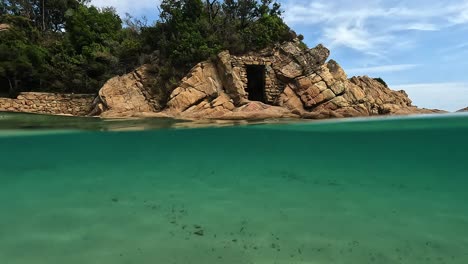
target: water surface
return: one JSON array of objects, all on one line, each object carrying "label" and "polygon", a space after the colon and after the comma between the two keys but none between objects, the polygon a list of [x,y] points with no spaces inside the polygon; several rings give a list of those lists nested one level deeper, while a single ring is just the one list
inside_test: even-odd
[{"label": "water surface", "polygon": [[[71,264],[184,263],[256,264],[333,263],[468,263],[468,180],[467,175],[468,115],[313,122],[177,129],[183,122],[168,120],[161,121],[133,120],[103,126],[100,120],[66,118],[59,121],[40,116],[14,116],[3,114],[0,137],[0,263],[17,264],[67,263]],[[108,132],[142,127],[143,131]],[[13,124],[27,117],[23,125]]]}]

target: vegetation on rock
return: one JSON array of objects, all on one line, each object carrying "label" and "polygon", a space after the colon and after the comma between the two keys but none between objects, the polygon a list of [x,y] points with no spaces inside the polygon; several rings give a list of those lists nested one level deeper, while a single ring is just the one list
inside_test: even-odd
[{"label": "vegetation on rock", "polygon": [[379,78],[375,78],[373,79],[377,81],[386,87],[387,88],[389,88],[387,84],[382,78],[378,77]]},{"label": "vegetation on rock", "polygon": [[0,31],[0,93],[16,94],[22,91],[42,91],[84,93],[97,92],[106,80],[113,76],[126,73],[145,62],[151,62],[156,78],[153,86],[156,91],[166,93],[197,63],[214,56],[222,50],[227,50],[235,54],[261,49],[273,44],[297,37],[282,20],[280,5],[273,0],[163,0],[160,6],[159,20],[151,26],[144,20],[133,19],[130,15],[121,19],[113,8],[97,8],[91,5],[88,0],[9,0],[0,2],[0,24],[8,24],[10,29]]}]

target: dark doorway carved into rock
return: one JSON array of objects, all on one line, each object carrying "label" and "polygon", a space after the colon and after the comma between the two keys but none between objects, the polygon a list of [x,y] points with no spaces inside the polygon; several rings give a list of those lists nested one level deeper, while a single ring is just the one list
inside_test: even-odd
[{"label": "dark doorway carved into rock", "polygon": [[247,82],[247,88],[246,92],[248,93],[248,99],[252,101],[258,101],[265,102],[265,80],[266,70],[264,65],[247,65],[246,68],[248,84]]}]

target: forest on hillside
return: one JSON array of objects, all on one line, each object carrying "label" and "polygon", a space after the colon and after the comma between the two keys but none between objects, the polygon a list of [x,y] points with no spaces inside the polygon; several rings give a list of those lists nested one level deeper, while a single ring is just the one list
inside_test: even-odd
[{"label": "forest on hillside", "polygon": [[80,93],[95,93],[112,76],[124,74],[144,63],[151,63],[157,81],[152,85],[152,89],[160,89],[167,90],[174,86],[183,75],[198,62],[214,57],[219,51],[228,50],[234,54],[261,49],[278,42],[290,40],[298,36],[283,22],[280,4],[272,0],[163,0],[158,9],[158,19],[153,23],[149,23],[144,19],[137,19],[128,14],[121,18],[113,7],[99,8],[92,5],[89,0],[3,0],[0,4],[0,24],[7,24],[9,29],[0,31],[0,94],[13,96],[23,91],[34,91]]}]

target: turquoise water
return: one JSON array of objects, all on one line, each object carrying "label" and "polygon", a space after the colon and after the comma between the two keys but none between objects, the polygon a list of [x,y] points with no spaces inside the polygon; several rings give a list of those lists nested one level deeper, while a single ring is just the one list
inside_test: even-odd
[{"label": "turquoise water", "polygon": [[[3,131],[0,135],[0,263],[10,264],[41,263],[93,264],[166,263],[292,264],[359,263],[468,263],[468,136],[468,115],[336,121],[179,129],[181,123],[174,121],[117,121],[110,126],[98,120],[54,119],[38,116],[14,116],[3,114]],[[106,130],[125,130],[126,124],[141,131],[110,132]],[[20,127],[17,122],[31,118]],[[61,131],[52,133],[51,128]]]}]

